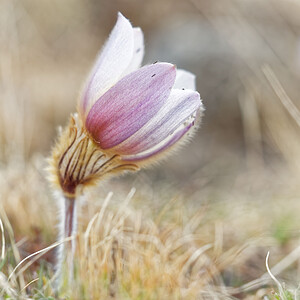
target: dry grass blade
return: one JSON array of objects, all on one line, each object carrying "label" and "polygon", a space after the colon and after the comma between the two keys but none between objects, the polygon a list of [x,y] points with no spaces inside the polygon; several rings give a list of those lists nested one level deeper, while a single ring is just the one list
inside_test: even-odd
[{"label": "dry grass blade", "polygon": [[[266,284],[269,284],[271,279],[275,281],[277,285],[278,284],[278,280],[274,277],[281,273],[288,268],[300,258],[300,246],[299,246],[287,255],[280,261],[274,266],[273,266],[270,270],[268,265],[267,266],[267,272],[262,275],[261,277],[254,280],[245,284],[238,288],[227,288],[227,291],[231,293],[231,294],[235,294],[243,292],[246,292],[257,289],[261,287]],[[269,251],[266,258],[266,264],[268,264],[268,260],[269,256]]]},{"label": "dry grass blade", "polygon": [[39,280],[39,277],[36,278],[27,283],[21,290],[22,291],[26,290],[27,286],[28,287],[35,282]]},{"label": "dry grass blade", "polygon": [[1,260],[3,260],[5,256],[5,239],[4,228],[3,223],[0,217],[0,221],[1,237],[2,244],[1,251]]},{"label": "dry grass blade", "polygon": [[269,65],[264,65],[266,66],[263,66],[262,70],[273,89],[279,99],[290,114],[298,125],[300,128],[300,112],[299,110],[292,101],[287,94],[278,79],[273,71]]},{"label": "dry grass blade", "polygon": [[270,252],[268,252],[266,258],[266,265],[267,271],[270,276],[272,279],[276,284],[279,290],[280,295],[283,300],[286,300],[282,286],[280,283],[272,273],[269,267],[268,263]]},{"label": "dry grass blade", "polygon": [[3,294],[5,293],[13,299],[17,299],[18,295],[17,291],[16,291],[12,288],[10,286],[8,282],[6,277],[5,277],[3,273],[0,272],[0,289],[1,287],[0,295],[0,299],[3,299]]},{"label": "dry grass blade", "polygon": [[[45,248],[35,252],[29,255],[19,262],[10,274],[8,278],[8,281],[10,281],[13,276],[18,268],[25,262],[31,258],[39,254],[44,254],[54,248],[55,248],[61,244],[65,243],[66,242],[70,241],[75,238],[73,237],[68,237],[70,238],[66,238],[62,241],[57,242]],[[29,267],[30,264],[26,265],[26,268]],[[22,272],[21,273],[22,275]]]}]

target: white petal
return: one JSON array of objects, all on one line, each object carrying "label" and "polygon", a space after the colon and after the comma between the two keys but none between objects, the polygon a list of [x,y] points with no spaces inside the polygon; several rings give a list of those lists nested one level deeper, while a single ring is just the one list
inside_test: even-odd
[{"label": "white petal", "polygon": [[196,90],[196,77],[193,73],[180,69],[177,70],[177,71],[175,83],[173,88],[178,89],[187,89]]},{"label": "white petal", "polygon": [[185,124],[183,124],[176,129],[176,131],[161,142],[153,147],[135,155],[131,155],[127,156],[126,155],[122,156],[122,160],[127,161],[141,162],[144,163],[149,159],[150,159],[155,156],[156,157],[160,155],[170,153],[166,150],[173,149],[174,144],[180,145],[179,141],[190,131],[194,125],[194,123],[192,119],[189,123]]},{"label": "white petal", "polygon": [[81,108],[84,114],[87,112],[94,102],[98,99],[111,87],[118,81],[129,65],[133,57],[134,41],[134,31],[129,21],[119,12],[117,22],[110,35],[110,36],[96,62],[87,83],[87,85],[81,100]]},{"label": "white petal", "polygon": [[202,104],[199,93],[189,90],[172,90],[170,96],[159,111],[154,117],[132,136],[120,144],[116,147],[120,154],[130,155],[142,152],[153,147],[161,142],[171,134],[191,116],[200,108],[202,108]]},{"label": "white petal", "polygon": [[134,29],[133,27],[134,33],[134,47],[133,56],[131,61],[127,69],[126,70],[124,75],[126,75],[136,70],[141,67],[141,65],[144,55],[144,40],[143,33],[141,29],[137,27],[135,27]]}]

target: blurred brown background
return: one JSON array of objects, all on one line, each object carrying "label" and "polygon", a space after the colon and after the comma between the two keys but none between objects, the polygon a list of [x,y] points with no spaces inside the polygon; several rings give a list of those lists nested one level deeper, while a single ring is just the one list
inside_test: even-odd
[{"label": "blurred brown background", "polygon": [[[144,63],[150,63],[157,60],[175,63],[178,67],[193,71],[197,76],[197,85],[204,102],[206,109],[202,127],[193,143],[167,163],[163,169],[171,169],[173,174],[183,178],[209,164],[217,164],[217,173],[222,173],[223,163],[228,167],[238,165],[242,166],[250,160],[250,164],[256,168],[262,164],[271,163],[280,156],[278,142],[266,120],[273,111],[272,106],[279,106],[278,99],[262,71],[264,65],[269,65],[290,97],[297,104],[299,92],[300,60],[300,11],[299,2],[274,0],[256,1],[200,1],[196,0],[184,1],[166,0],[160,1],[15,1],[2,0],[0,26],[1,63],[0,100],[1,144],[0,159],[5,163],[15,155],[25,161],[36,153],[47,155],[54,140],[56,126],[65,124],[69,114],[75,110],[79,90],[98,52],[101,48],[116,20],[117,11],[121,11],[136,26],[140,26],[144,30],[146,45],[146,55]],[[274,126],[279,126],[282,121],[280,116],[272,115]]]},{"label": "blurred brown background", "polygon": [[[35,219],[28,218],[29,224],[43,228],[53,242],[54,209],[50,204],[53,200],[45,176],[45,161],[55,140],[57,126],[66,124],[70,113],[75,111],[80,89],[98,52],[104,43],[116,21],[118,11],[122,12],[134,25],[142,28],[145,35],[145,64],[159,60],[170,62],[197,75],[197,87],[206,108],[201,128],[192,142],[165,162],[154,168],[113,180],[98,189],[105,195],[110,189],[122,195],[130,190],[131,186],[136,186],[141,200],[138,206],[147,208],[147,203],[169,201],[178,194],[191,209],[206,203],[222,203],[212,207],[226,228],[242,228],[238,231],[224,230],[232,244],[245,240],[255,235],[270,236],[277,225],[292,239],[296,240],[299,234],[293,220],[286,230],[286,220],[298,219],[296,203],[299,203],[300,139],[299,95],[300,85],[300,0],[154,0],[150,1],[134,0],[105,1],[53,0],[34,1],[0,0],[0,201],[11,221],[15,230],[23,229],[22,236],[27,234],[17,213],[21,211],[29,211],[28,215],[35,215]],[[248,267],[259,268],[264,272],[265,251],[261,254],[257,249],[260,254],[258,262],[250,262]],[[208,239],[212,237],[211,228],[207,231]],[[289,252],[289,248],[285,247],[283,253]],[[236,203],[243,203],[239,209]],[[267,238],[264,243],[271,244]]]},{"label": "blurred brown background", "polygon": [[159,1],[22,1],[1,0],[0,5],[0,139],[1,143],[0,158],[4,172],[17,171],[34,161],[44,164],[44,157],[48,156],[55,139],[57,126],[66,124],[69,114],[75,111],[80,89],[98,52],[101,48],[116,21],[117,12],[121,11],[136,26],[140,26],[144,30],[146,49],[145,64],[158,60],[171,62],[182,68],[189,70],[197,75],[197,87],[203,99],[206,110],[201,129],[191,144],[158,167],[122,178],[128,186],[136,185],[139,180],[146,185],[165,186],[168,181],[170,189],[183,189],[190,194],[196,192],[195,200],[199,200],[199,190],[205,194],[206,189],[215,193],[220,187],[222,200],[225,191],[259,191],[269,188],[277,188],[282,179],[298,177],[300,145],[298,122],[292,118],[282,103],[282,95],[278,95],[278,89],[282,88],[291,101],[298,105],[300,66],[300,1],[265,0],[261,1],[246,0],[232,1],[169,0]]}]

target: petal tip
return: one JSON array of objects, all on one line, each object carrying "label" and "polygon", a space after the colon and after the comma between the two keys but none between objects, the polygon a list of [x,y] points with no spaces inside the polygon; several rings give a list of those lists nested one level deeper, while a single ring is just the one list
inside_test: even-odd
[{"label": "petal tip", "polygon": [[142,29],[139,27],[133,27],[134,30],[138,32],[143,33]]},{"label": "petal tip", "polygon": [[129,25],[131,28],[132,31],[133,29],[133,27],[129,19],[124,16],[121,12],[118,12],[117,20],[116,25],[127,26]]},{"label": "petal tip", "polygon": [[119,19],[124,19],[129,20],[120,12],[118,12],[118,19],[121,18]]}]

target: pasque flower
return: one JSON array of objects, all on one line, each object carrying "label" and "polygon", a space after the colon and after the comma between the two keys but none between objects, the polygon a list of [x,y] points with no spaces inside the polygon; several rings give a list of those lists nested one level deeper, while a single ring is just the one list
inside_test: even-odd
[{"label": "pasque flower", "polygon": [[[109,175],[129,170],[137,170],[141,167],[156,161],[162,157],[188,136],[195,128],[203,108],[199,93],[195,91],[195,77],[192,73],[178,69],[173,64],[159,62],[141,67],[144,51],[143,33],[140,28],[133,28],[130,23],[123,15],[119,13],[117,22],[95,64],[82,92],[78,106],[78,114],[72,114],[69,123],[61,133],[50,160],[52,180],[61,192],[63,207],[63,211],[61,223],[61,238],[66,238],[76,232],[76,199],[86,186],[94,184],[99,180]],[[65,255],[66,249],[62,248],[59,256],[58,269],[60,268]],[[73,246],[67,251],[74,253],[75,245],[73,241]]]}]

